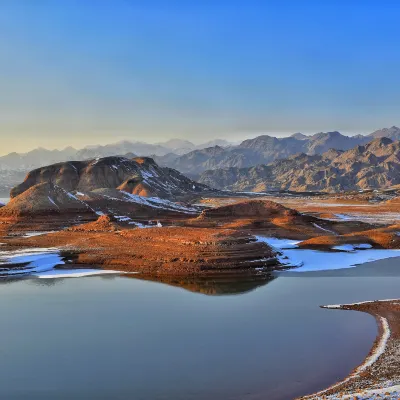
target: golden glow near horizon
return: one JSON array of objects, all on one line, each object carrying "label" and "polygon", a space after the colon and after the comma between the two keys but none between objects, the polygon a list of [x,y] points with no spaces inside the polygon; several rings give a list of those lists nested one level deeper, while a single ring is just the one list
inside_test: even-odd
[{"label": "golden glow near horizon", "polygon": [[[112,143],[122,139],[155,142],[177,137],[199,143],[218,138],[237,141],[265,132],[275,136],[283,136],[290,132],[314,133],[324,131],[357,132],[367,134],[377,129],[397,124],[400,105],[398,70],[400,55],[398,43],[398,14],[376,3],[373,9],[361,2],[319,2],[318,7],[306,2],[292,2],[290,14],[283,2],[261,3],[256,7],[243,2],[184,2],[186,6],[168,3],[168,7],[155,7],[146,1],[132,6],[131,2],[77,2],[64,1],[36,2],[22,0],[2,2],[0,21],[2,32],[0,36],[0,125],[1,153],[24,152],[37,147],[59,148]],[[385,21],[385,29],[370,29]],[[366,18],[354,18],[361,14]]]}]

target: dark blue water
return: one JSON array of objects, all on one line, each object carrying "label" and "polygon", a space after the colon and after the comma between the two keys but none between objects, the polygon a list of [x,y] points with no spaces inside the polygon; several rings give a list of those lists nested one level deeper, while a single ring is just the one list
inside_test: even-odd
[{"label": "dark blue water", "polygon": [[[193,291],[164,284],[122,277],[92,277],[77,279],[51,280],[29,279],[0,284],[0,339],[0,399],[52,399],[219,400],[242,399],[285,400],[320,389],[342,378],[366,356],[376,335],[375,321],[371,316],[357,312],[319,309],[319,305],[367,300],[371,299],[400,297],[400,262],[393,259],[350,270],[313,274],[282,274],[268,283],[239,285],[223,283],[191,282],[185,286]],[[195,290],[204,292],[223,295],[205,295]]]}]

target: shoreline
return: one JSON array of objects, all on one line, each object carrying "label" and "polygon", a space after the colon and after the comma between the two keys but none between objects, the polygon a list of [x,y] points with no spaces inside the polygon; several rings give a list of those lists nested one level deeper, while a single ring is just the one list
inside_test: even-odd
[{"label": "shoreline", "polygon": [[325,309],[359,311],[367,313],[374,317],[378,326],[378,334],[369,353],[363,362],[358,366],[343,380],[333,384],[327,388],[313,394],[304,396],[297,398],[300,400],[316,400],[323,399],[327,400],[346,399],[356,399],[361,400],[374,399],[378,396],[385,396],[384,399],[400,399],[400,393],[400,299],[388,299],[386,300],[375,300],[349,304],[320,306]]}]

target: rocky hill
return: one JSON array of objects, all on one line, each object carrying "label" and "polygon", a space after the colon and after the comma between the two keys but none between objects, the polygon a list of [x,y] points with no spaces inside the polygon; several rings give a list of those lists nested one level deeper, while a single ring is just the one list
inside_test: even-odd
[{"label": "rocky hill", "polygon": [[334,192],[352,190],[386,188],[400,184],[400,142],[394,142],[387,138],[378,138],[364,145],[359,145],[347,151],[329,150],[322,154],[308,155],[303,153],[291,156],[283,160],[278,160],[267,165],[263,164],[248,168],[229,168],[205,171],[200,178],[200,182],[215,188],[238,191],[290,190],[295,191],[317,191]]},{"label": "rocky hill", "polygon": [[75,213],[91,213],[93,212],[88,205],[61,187],[48,182],[42,182],[30,187],[20,195],[10,200],[8,204],[0,208],[0,217],[4,218],[11,217],[20,217],[26,215],[35,215],[40,216],[63,212],[64,214]]},{"label": "rocky hill", "polygon": [[261,235],[268,235],[274,237],[281,237],[295,239],[307,237],[317,237],[325,235],[329,232],[330,234],[347,233],[347,231],[355,226],[344,226],[340,223],[332,221],[320,219],[310,215],[306,215],[270,200],[259,199],[234,202],[234,203],[218,207],[203,210],[198,217],[187,222],[187,225],[204,227],[205,226],[214,226],[214,227],[245,230],[252,232],[257,232]]},{"label": "rocky hill", "polygon": [[[51,225],[51,229],[56,230],[80,223],[94,221],[100,216],[107,215],[98,224],[107,218],[132,227],[139,226],[151,226],[160,220],[164,223],[194,217],[200,213],[198,207],[187,206],[186,201],[201,195],[216,192],[206,186],[193,181],[172,169],[159,167],[151,158],[139,158],[129,159],[121,157],[107,157],[101,159],[60,163],[47,166],[31,171],[22,183],[12,189],[10,202],[0,209],[0,221],[6,224],[2,228],[13,229],[17,223],[19,231],[27,231],[42,230],[42,227]],[[91,224],[88,229],[95,228]]]},{"label": "rocky hill", "polygon": [[84,193],[102,189],[117,189],[135,195],[175,200],[209,191],[208,187],[193,181],[173,169],[160,167],[150,158],[139,158],[129,159],[122,157],[106,157],[98,159],[83,161],[74,161],[54,164],[33,170],[28,174],[23,182],[12,189],[10,193],[12,198],[18,196],[33,186],[43,183],[51,183],[60,187],[69,192],[77,192]]},{"label": "rocky hill", "polygon": [[227,205],[203,210],[198,219],[210,219],[214,220],[243,218],[247,218],[268,219],[277,217],[294,217],[300,215],[296,210],[290,209],[276,202],[265,200],[248,200]]},{"label": "rocky hill", "polygon": [[196,180],[202,172],[210,169],[231,168],[229,167],[242,168],[249,167],[259,164],[267,164],[279,159],[283,159],[300,152],[310,155],[321,154],[332,148],[338,150],[347,150],[357,145],[364,145],[375,138],[386,137],[396,140],[400,140],[400,129],[394,126],[390,128],[384,128],[364,136],[360,135],[349,137],[336,131],[330,132],[322,132],[311,135],[296,133],[288,137],[276,137],[268,135],[262,135],[252,139],[242,141],[238,146],[225,140],[217,139],[198,145],[187,140],[175,139],[153,144],[143,142],[126,140],[111,144],[90,146],[77,150],[71,147],[60,150],[49,150],[38,148],[26,153],[18,153],[14,152],[0,157],[0,192],[6,191],[20,180],[20,176],[35,168],[59,162],[91,159],[130,154],[131,159],[134,156],[149,156],[155,159],[159,165],[176,169],[182,173]]}]

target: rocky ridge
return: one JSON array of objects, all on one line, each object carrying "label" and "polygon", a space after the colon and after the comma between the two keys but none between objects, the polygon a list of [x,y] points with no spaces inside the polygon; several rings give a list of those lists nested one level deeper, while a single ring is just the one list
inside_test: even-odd
[{"label": "rocky ridge", "polygon": [[378,138],[367,144],[358,146],[346,151],[342,151],[331,149],[322,154],[308,155],[303,153],[295,155],[283,160],[279,160],[267,165],[263,164],[248,168],[230,168],[206,171],[201,176],[199,181],[212,187],[220,189],[236,191],[257,191],[278,190],[335,192],[355,190],[378,189],[384,189],[400,184],[400,142],[395,142],[387,138]]},{"label": "rocky ridge", "polygon": [[242,168],[254,166],[258,164],[267,164],[280,159],[284,159],[299,153],[304,153],[308,155],[322,154],[332,148],[338,150],[346,151],[357,145],[363,145],[373,140],[373,137],[360,135],[353,137],[346,136],[336,131],[331,132],[323,132],[308,136],[298,133],[288,137],[284,137],[280,138],[267,135],[262,135],[252,139],[245,140],[237,146],[225,147],[216,146],[199,150],[194,150],[181,156],[160,158],[161,163],[176,169],[197,179],[199,175],[204,171],[224,168]]}]

